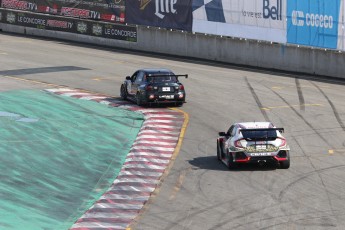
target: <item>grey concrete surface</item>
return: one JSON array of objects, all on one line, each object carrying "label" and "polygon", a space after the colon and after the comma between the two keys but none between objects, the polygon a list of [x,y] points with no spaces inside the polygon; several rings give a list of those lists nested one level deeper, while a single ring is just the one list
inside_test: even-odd
[{"label": "grey concrete surface", "polygon": [[[154,197],[150,201],[145,210],[131,227],[135,230],[206,230],[220,229],[228,230],[275,229],[284,230],[298,229],[316,230],[327,229],[343,230],[345,225],[345,169],[345,120],[344,81],[319,80],[315,78],[296,75],[287,75],[274,72],[213,64],[146,54],[140,54],[118,50],[45,39],[36,39],[20,36],[0,34],[0,90],[6,90],[5,81],[11,81],[11,89],[19,89],[23,87],[37,87],[38,81],[93,91],[118,97],[120,85],[125,76],[140,68],[149,67],[167,67],[180,74],[189,73],[189,79],[181,79],[187,91],[187,102],[181,109],[189,114],[190,119],[182,147],[173,166]],[[285,135],[291,147],[291,168],[286,170],[264,167],[243,167],[235,171],[230,171],[216,159],[216,140],[218,131],[223,131],[229,127],[231,123],[241,121],[259,121],[267,119],[286,130]]]},{"label": "grey concrete surface", "polygon": [[154,52],[164,54],[175,55],[183,57],[189,57],[235,64],[264,68],[328,76],[340,78],[344,78],[345,66],[345,55],[341,52],[322,49],[314,49],[307,47],[299,47],[294,45],[274,44],[267,42],[239,39],[209,35],[188,33],[179,31],[171,31],[163,29],[154,28],[138,27],[138,42],[136,43],[95,37],[56,31],[49,31],[0,23],[0,30],[17,33],[76,41],[93,44],[100,44],[105,46],[123,48],[142,51]]}]

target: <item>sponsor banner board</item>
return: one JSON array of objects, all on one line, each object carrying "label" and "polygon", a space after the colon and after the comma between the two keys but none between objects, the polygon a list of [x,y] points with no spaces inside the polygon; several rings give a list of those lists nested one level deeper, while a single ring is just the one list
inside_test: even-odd
[{"label": "sponsor banner board", "polygon": [[284,43],[286,42],[286,4],[287,0],[212,0],[208,1],[200,0],[195,0],[193,3],[193,32],[212,34],[227,36],[270,41]]},{"label": "sponsor banner board", "polygon": [[134,1],[126,1],[126,22],[130,24],[144,25],[147,26],[160,27],[170,29],[176,29],[180,30],[191,31],[192,27],[192,0],[136,0]]},{"label": "sponsor banner board", "polygon": [[309,46],[326,48],[337,49],[339,17],[341,0],[310,0],[306,1],[294,0],[289,0],[287,8],[287,42],[289,43]]},{"label": "sponsor banner board", "polygon": [[344,19],[345,13],[345,3],[344,5],[345,0],[341,0],[340,7],[339,17],[338,30],[338,38],[337,49],[340,50],[345,50],[345,23]]},{"label": "sponsor banner board", "polygon": [[101,22],[95,22],[90,20],[86,20],[62,17],[50,15],[46,15],[27,12],[22,12],[10,10],[2,9],[0,7],[0,22],[10,24],[34,28],[46,30],[50,30],[67,32],[87,35],[126,41],[133,42],[137,42],[137,28],[134,26],[129,26],[118,24],[109,23]]},{"label": "sponsor banner board", "polygon": [[125,0],[100,0],[96,1],[92,0],[1,0],[1,7],[3,8],[26,11],[49,14],[58,15],[69,17],[75,17],[79,18],[97,20],[106,21],[110,21],[118,23],[125,23]]}]

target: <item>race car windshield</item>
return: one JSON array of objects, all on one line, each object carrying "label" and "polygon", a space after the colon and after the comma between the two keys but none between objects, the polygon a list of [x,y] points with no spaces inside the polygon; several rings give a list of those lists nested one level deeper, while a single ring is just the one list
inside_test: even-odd
[{"label": "race car windshield", "polygon": [[159,75],[161,76],[148,76],[148,82],[155,83],[173,83],[177,82],[177,80],[176,76],[172,75],[163,76]]},{"label": "race car windshield", "polygon": [[277,137],[277,132],[275,129],[269,130],[262,130],[259,129],[255,130],[241,130],[244,139],[245,139],[249,141],[264,140],[275,140]]}]

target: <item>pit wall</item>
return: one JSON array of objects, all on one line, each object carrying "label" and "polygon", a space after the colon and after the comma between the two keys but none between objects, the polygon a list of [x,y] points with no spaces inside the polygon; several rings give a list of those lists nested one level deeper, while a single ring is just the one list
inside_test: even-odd
[{"label": "pit wall", "polygon": [[0,23],[0,30],[7,32],[62,39],[79,42],[132,50],[143,51],[179,56],[189,58],[194,58],[255,67],[297,72],[308,74],[322,75],[340,78],[345,78],[344,74],[345,70],[345,54],[341,51],[329,50],[266,42],[262,42],[254,40],[249,40],[226,37],[167,30],[150,27],[137,27],[137,42],[131,42],[90,36],[57,31],[52,31],[8,24]]}]

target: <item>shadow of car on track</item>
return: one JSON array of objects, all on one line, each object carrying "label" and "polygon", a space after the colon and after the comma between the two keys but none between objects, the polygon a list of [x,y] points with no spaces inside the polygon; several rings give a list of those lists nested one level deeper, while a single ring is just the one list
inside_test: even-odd
[{"label": "shadow of car on track", "polygon": [[[137,106],[136,102],[133,100],[127,99],[125,100],[120,97],[109,97],[104,99],[104,100],[109,102],[112,103],[122,105],[128,105]],[[154,103],[150,103],[148,104],[147,104],[139,106],[139,107],[146,108],[153,108],[151,109],[160,108],[181,108],[181,106],[176,105],[173,103],[166,103],[160,104]],[[187,103],[186,101],[185,103]]]},{"label": "shadow of car on track", "polygon": [[229,170],[225,165],[220,163],[215,156],[205,156],[201,157],[197,157],[193,159],[188,161],[190,164],[196,168],[201,169],[213,170],[222,171],[229,171]]},{"label": "shadow of car on track", "polygon": [[219,161],[216,156],[205,156],[201,157],[198,157],[188,161],[191,165],[200,169],[214,170],[221,171],[235,171],[233,172],[240,171],[270,171],[274,170],[279,169],[276,165],[272,164],[266,164],[262,165],[254,164],[242,164],[237,167],[237,168],[229,170],[226,165]]}]

